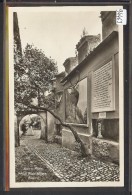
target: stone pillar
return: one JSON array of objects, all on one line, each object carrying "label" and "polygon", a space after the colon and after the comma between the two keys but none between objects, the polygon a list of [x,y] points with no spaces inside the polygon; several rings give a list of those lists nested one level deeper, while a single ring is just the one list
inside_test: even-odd
[{"label": "stone pillar", "polygon": [[103,11],[101,12],[102,28],[102,36],[103,40],[107,37],[114,31],[118,31],[118,25],[116,23],[116,11]]},{"label": "stone pillar", "polygon": [[41,126],[41,134],[40,138],[43,139],[45,139],[45,129],[46,131],[44,120],[43,118],[40,118]]},{"label": "stone pillar", "polygon": [[52,115],[52,113],[51,115],[48,111],[47,114],[47,137],[48,141],[53,141],[54,140],[55,130],[55,119]]},{"label": "stone pillar", "polygon": [[46,140],[46,122],[47,118],[46,120],[47,115],[46,117],[46,112],[41,112],[39,113],[41,125],[41,132],[40,139],[42,139]]}]

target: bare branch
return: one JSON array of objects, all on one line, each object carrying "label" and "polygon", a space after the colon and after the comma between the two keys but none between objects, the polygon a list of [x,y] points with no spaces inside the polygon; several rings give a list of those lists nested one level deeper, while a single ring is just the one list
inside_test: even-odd
[{"label": "bare branch", "polygon": [[49,109],[44,107],[30,106],[28,105],[29,108],[34,108],[32,109],[47,111],[59,121],[61,125],[70,129],[73,134],[76,141],[77,142],[81,145],[80,146],[82,154],[83,157],[87,156],[86,151],[84,144],[73,127],[69,124],[64,123],[58,115]]}]

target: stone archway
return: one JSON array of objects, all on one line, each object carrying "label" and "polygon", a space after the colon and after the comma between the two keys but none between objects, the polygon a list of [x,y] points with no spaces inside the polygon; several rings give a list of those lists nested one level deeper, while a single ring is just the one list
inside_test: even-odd
[{"label": "stone archway", "polygon": [[34,111],[30,110],[32,111],[17,111],[15,114],[15,122],[14,126],[15,134],[15,147],[20,146],[20,141],[19,128],[20,120],[21,122],[22,118],[26,116],[26,115],[37,114],[39,117],[40,115],[41,125],[41,133],[40,137],[41,139],[45,139],[47,142],[47,113],[43,111]]}]

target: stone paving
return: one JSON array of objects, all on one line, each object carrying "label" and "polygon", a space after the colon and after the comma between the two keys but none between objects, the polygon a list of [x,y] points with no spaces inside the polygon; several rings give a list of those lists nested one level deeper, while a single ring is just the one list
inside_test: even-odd
[{"label": "stone paving", "polygon": [[51,181],[55,181],[57,182],[61,180],[56,176],[55,175],[52,170],[48,169],[46,164],[39,158],[38,157],[35,153],[33,153],[30,149],[23,145],[23,146],[16,148],[16,163],[15,161],[16,167],[16,182],[38,182]]},{"label": "stone paving", "polygon": [[[47,143],[43,140],[39,139],[40,135],[40,131],[35,131],[35,136],[23,136],[21,140],[21,146],[16,149],[16,181],[53,181],[76,182],[92,181],[90,182],[99,181],[119,181],[119,166],[115,164],[111,163],[105,162],[91,158],[83,158],[79,157],[78,153],[72,151],[60,146],[60,145],[53,143]],[[25,177],[21,176],[24,171],[25,173]]]}]

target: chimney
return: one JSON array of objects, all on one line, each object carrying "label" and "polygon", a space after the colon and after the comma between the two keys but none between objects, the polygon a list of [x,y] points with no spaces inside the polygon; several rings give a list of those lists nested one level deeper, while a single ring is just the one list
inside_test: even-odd
[{"label": "chimney", "polygon": [[78,63],[77,57],[71,57],[67,58],[63,64],[64,68],[65,66],[65,71],[67,75],[73,70]]},{"label": "chimney", "polygon": [[101,17],[100,15],[102,22],[102,38],[103,40],[107,37],[113,32],[111,31],[118,31],[118,25],[116,23],[116,12],[114,11],[101,11]]},{"label": "chimney", "polygon": [[89,54],[98,46],[101,41],[101,35],[99,34],[97,35],[91,35],[83,36],[80,40],[76,46],[76,48],[78,52],[78,63],[80,64],[88,55]]}]

